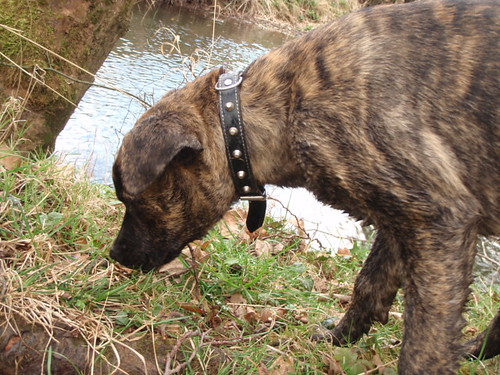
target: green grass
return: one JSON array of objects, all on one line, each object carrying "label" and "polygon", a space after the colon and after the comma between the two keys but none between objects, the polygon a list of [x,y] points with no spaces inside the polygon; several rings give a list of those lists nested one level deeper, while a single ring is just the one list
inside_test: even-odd
[{"label": "green grass", "polygon": [[[242,212],[234,211],[205,238],[196,243],[175,262],[156,272],[143,273],[122,267],[109,259],[108,252],[121,223],[123,209],[110,186],[91,184],[83,173],[62,165],[56,158],[25,159],[20,167],[9,171],[0,170],[0,275],[8,275],[0,289],[0,321],[9,320],[12,314],[23,316],[50,332],[57,322],[63,322],[67,329],[93,344],[95,373],[108,361],[117,363],[117,355],[124,355],[118,342],[133,349],[162,372],[166,363],[171,370],[180,365],[186,374],[320,374],[324,373],[347,374],[395,374],[402,333],[402,304],[399,296],[387,325],[376,325],[368,336],[350,348],[336,348],[324,343],[317,344],[308,339],[326,317],[340,318],[347,306],[345,299],[368,251],[368,244],[358,243],[348,256],[334,256],[308,250],[307,242],[297,234],[289,223],[267,219],[265,228],[252,237],[243,231]],[[467,335],[472,336],[485,327],[500,305],[498,287],[478,284],[471,299]],[[500,362],[496,360],[463,363],[461,374],[498,374]],[[48,346],[43,369],[55,371],[57,354],[54,346]],[[66,358],[75,367],[76,358]]]}]

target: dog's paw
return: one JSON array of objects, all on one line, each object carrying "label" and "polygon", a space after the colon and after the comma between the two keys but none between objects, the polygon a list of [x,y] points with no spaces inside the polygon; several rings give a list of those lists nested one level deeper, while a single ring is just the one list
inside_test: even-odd
[{"label": "dog's paw", "polygon": [[317,332],[311,336],[311,340],[317,342],[328,342],[336,346],[343,346],[347,344],[346,340],[339,339],[335,334],[335,328],[340,320],[337,318],[333,317],[325,320],[319,325],[316,328]]}]

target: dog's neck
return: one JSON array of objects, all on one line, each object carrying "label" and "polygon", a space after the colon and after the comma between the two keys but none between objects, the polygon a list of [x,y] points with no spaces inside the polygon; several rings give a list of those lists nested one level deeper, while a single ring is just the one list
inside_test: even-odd
[{"label": "dog's neck", "polygon": [[273,86],[272,82],[261,79],[260,74],[253,74],[252,65],[245,73],[240,93],[243,118],[243,125],[245,129],[250,160],[255,178],[259,184],[270,184],[280,186],[296,187],[303,186],[304,182],[299,180],[299,176],[304,176],[301,165],[292,149],[293,141],[293,135],[288,119],[289,99],[279,86]]}]

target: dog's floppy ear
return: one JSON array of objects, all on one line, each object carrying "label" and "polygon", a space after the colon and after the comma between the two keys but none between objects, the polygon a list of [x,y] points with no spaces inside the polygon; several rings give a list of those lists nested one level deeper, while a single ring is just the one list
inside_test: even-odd
[{"label": "dog's floppy ear", "polygon": [[193,156],[202,150],[202,146],[197,136],[186,129],[174,114],[164,114],[159,116],[155,115],[146,118],[136,125],[124,138],[115,163],[115,179],[120,179],[121,188],[129,194],[136,195],[141,193],[149,187],[165,170],[175,157],[189,161]]}]

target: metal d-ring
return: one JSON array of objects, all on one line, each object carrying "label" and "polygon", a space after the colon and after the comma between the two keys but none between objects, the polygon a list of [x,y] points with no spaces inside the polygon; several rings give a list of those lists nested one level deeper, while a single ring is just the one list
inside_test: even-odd
[{"label": "metal d-ring", "polygon": [[[238,73],[238,78],[235,83],[226,84],[226,81],[230,78],[228,78],[223,82],[224,84],[225,85],[221,87],[216,84],[215,88],[217,91],[221,91],[231,89],[236,87],[240,85],[242,82],[243,77],[242,77],[241,73]],[[232,83],[232,78],[231,81]]]}]

